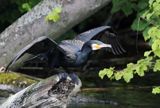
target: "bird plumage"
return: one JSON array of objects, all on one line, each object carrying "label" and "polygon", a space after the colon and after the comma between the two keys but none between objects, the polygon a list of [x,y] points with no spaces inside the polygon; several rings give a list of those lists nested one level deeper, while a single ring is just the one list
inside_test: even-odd
[{"label": "bird plumage", "polygon": [[91,49],[92,44],[104,44],[103,42],[99,41],[102,36],[107,38],[107,44],[111,46],[106,48],[106,51],[112,51],[114,55],[118,54],[122,54],[125,51],[119,43],[115,34],[111,32],[108,32],[108,30],[111,31],[109,26],[102,26],[82,33],[76,37],[72,40],[64,40],[62,41],[58,44],[53,40],[45,36],[41,37],[34,41],[30,44],[25,47],[19,52],[17,54],[13,59],[8,65],[6,68],[7,71],[12,64],[13,64],[26,53],[28,53],[36,56],[30,59],[38,58],[44,60],[44,59],[47,60],[49,66],[52,67],[56,67],[60,66],[65,67],[71,67],[84,65],[88,58],[88,57],[92,51],[92,47]]}]

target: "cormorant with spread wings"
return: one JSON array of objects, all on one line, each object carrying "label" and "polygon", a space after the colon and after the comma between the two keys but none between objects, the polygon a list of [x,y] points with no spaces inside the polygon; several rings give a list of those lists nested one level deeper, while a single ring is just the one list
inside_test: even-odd
[{"label": "cormorant with spread wings", "polygon": [[[35,56],[28,60],[38,59],[37,58],[42,61],[46,61],[49,67],[54,67],[52,68],[60,67],[60,66],[66,69],[69,67],[78,67],[84,65],[87,61],[92,51],[99,50],[103,48],[105,48],[107,52],[108,51],[112,52],[113,54],[118,55],[124,53],[125,51],[117,39],[116,35],[113,33],[112,29],[108,26],[100,26],[102,27],[95,28],[80,34],[77,36],[72,40],[64,40],[62,41],[58,44],[53,40],[49,38],[44,36],[40,37],[25,47],[19,52],[17,54],[13,59],[8,65],[6,68],[6,71],[9,70],[10,66],[11,66],[16,63],[16,61],[20,58],[26,53],[28,53],[33,55]],[[105,37],[107,39],[107,43],[100,41],[101,37]]]}]

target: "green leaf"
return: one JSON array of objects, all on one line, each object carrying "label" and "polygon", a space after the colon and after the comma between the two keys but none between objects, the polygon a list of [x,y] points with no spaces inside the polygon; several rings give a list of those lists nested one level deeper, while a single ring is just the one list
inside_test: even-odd
[{"label": "green leaf", "polygon": [[151,51],[145,51],[144,56],[147,57],[153,52]]},{"label": "green leaf", "polygon": [[132,22],[131,28],[136,31],[141,31],[145,29],[148,25],[148,23],[146,21],[142,20],[139,19],[141,18],[136,18],[133,23]]},{"label": "green leaf", "polygon": [[107,77],[110,78],[111,78],[112,74],[113,76],[113,71],[114,70],[110,69],[108,70],[107,71]]},{"label": "green leaf", "polygon": [[154,1],[155,3],[155,0],[149,0],[149,5],[151,8]]},{"label": "green leaf", "polygon": [[154,51],[158,49],[158,41],[155,41],[152,45],[152,50]]},{"label": "green leaf", "polygon": [[144,76],[145,71],[147,71],[149,66],[151,65],[151,63],[152,57],[148,57],[150,56],[147,57],[144,59],[139,60],[136,65],[136,72],[139,76],[143,77],[141,76]]},{"label": "green leaf", "polygon": [[125,4],[125,6],[123,6],[122,10],[126,16],[127,16],[133,13],[133,10],[130,3],[126,3],[128,4]]},{"label": "green leaf", "polygon": [[62,10],[61,6],[59,6],[55,7],[52,11],[53,12],[51,12],[46,16],[46,20],[56,22],[59,20],[60,20],[60,14],[62,11]]},{"label": "green leaf", "polygon": [[147,69],[147,66],[146,66],[142,64],[141,65],[137,65],[136,72],[138,75],[142,77],[143,75],[144,77],[144,71],[148,70]]},{"label": "green leaf", "polygon": [[138,4],[138,8],[139,10],[137,11],[145,9],[146,7],[147,9],[148,4],[148,0],[139,0]]},{"label": "green leaf", "polygon": [[143,32],[143,36],[145,40],[146,41],[150,39],[151,37],[152,36],[148,34],[148,32],[150,28],[148,27],[144,29]]},{"label": "green leaf", "polygon": [[120,80],[122,78],[123,74],[122,72],[116,72],[114,75],[116,80]]},{"label": "green leaf", "polygon": [[22,4],[22,9],[26,10],[27,11],[31,11],[31,7],[29,3],[26,3]]},{"label": "green leaf", "polygon": [[99,72],[99,76],[102,80],[103,79],[107,72],[107,69],[104,69]]},{"label": "green leaf", "polygon": [[99,77],[102,79],[103,79],[105,75],[109,78],[111,78],[112,77],[114,68],[110,67],[112,68],[106,69],[106,68],[100,71],[99,73]]},{"label": "green leaf", "polygon": [[152,89],[152,93],[155,94],[160,94],[160,87],[156,87]]},{"label": "green leaf", "polygon": [[160,31],[159,27],[153,26],[155,27],[151,27],[148,31],[148,34],[153,38],[156,40],[156,39],[160,39]]},{"label": "green leaf", "polygon": [[159,57],[160,57],[160,39],[158,39],[154,41],[152,45],[152,49],[155,55]]},{"label": "green leaf", "polygon": [[122,6],[125,1],[126,0],[112,0],[113,7],[112,8],[111,12],[113,13],[118,12],[121,8],[121,4]]},{"label": "green leaf", "polygon": [[133,77],[133,73],[131,72],[123,72],[123,77],[126,82],[129,83],[130,81]]},{"label": "green leaf", "polygon": [[56,13],[61,13],[62,11],[62,7],[60,6],[56,6],[58,7],[55,7],[53,11]]},{"label": "green leaf", "polygon": [[134,70],[135,65],[133,63],[129,63],[128,65],[127,63],[127,68],[132,71]]},{"label": "green leaf", "polygon": [[153,69],[155,71],[153,72],[160,71],[160,59],[158,59],[158,61],[157,59]]}]

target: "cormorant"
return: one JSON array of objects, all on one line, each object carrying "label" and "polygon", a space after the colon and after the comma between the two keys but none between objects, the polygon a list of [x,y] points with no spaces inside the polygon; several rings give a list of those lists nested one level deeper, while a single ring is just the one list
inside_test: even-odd
[{"label": "cormorant", "polygon": [[[48,63],[49,67],[56,67],[54,68],[61,66],[65,69],[68,70],[67,68],[70,67],[78,67],[83,65],[87,62],[88,58],[92,51],[97,50],[104,48],[107,50],[105,51],[110,51],[114,54],[116,55],[121,54],[126,51],[122,48],[122,47],[118,41],[116,36],[112,31],[112,29],[108,26],[102,26],[82,33],[76,37],[72,40],[64,40],[62,41],[58,44],[53,40],[49,38],[44,36],[39,38],[35,40],[31,43],[25,47],[19,52],[18,53],[8,65],[6,68],[6,72],[8,70],[11,65],[12,65],[21,57],[26,53],[28,53],[34,55],[34,57],[29,60],[32,60],[36,58],[37,58],[40,60],[45,61]],[[105,37],[107,39],[107,43],[106,44],[100,41],[101,37]]]}]

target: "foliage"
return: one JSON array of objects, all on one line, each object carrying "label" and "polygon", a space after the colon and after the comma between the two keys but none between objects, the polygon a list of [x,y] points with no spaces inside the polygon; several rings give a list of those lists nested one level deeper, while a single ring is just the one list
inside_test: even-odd
[{"label": "foliage", "polygon": [[[141,77],[143,77],[145,74],[149,69],[153,69],[154,72],[160,72],[160,0],[112,0],[113,5],[112,9],[112,13],[114,13],[120,11],[125,12],[123,13],[127,16],[135,12],[137,13],[137,17],[136,18],[133,22],[131,26],[132,29],[136,31],[142,32],[144,39],[147,43],[148,41],[151,46],[151,51],[146,51],[144,54],[144,58],[137,61],[137,63],[129,63],[126,68],[120,71],[113,70],[113,68],[105,69],[99,72],[99,75],[102,79],[105,75],[109,78],[118,80],[123,79],[128,83],[133,78],[135,74]],[[155,87],[157,88],[153,88],[152,94],[153,92],[155,94],[160,93],[160,87]]]},{"label": "foliage", "polygon": [[39,3],[40,0],[5,0],[7,1],[2,4],[4,5],[1,5],[0,10],[1,14],[0,15],[0,23],[1,27],[0,28],[0,32],[2,31],[8,26],[15,21],[15,20],[26,12],[31,10],[37,3]]},{"label": "foliage", "polygon": [[16,73],[12,72],[8,72],[10,73],[0,73],[0,84],[9,85],[11,85],[19,87],[26,87],[34,83],[39,81],[40,79],[33,78],[26,75]]},{"label": "foliage", "polygon": [[155,94],[160,94],[160,86],[158,87],[153,88],[152,93]]},{"label": "foliage", "polygon": [[138,75],[138,76],[142,77],[146,74],[144,73],[147,72],[148,68],[149,68],[153,65],[151,65],[151,60],[154,58],[150,57],[149,57],[142,59],[138,61],[137,62],[136,64],[132,63],[127,64],[127,67],[124,69],[120,71],[113,70],[115,69],[111,67],[112,68],[101,70],[99,73],[100,78],[102,78],[103,79],[105,75],[108,77],[108,78],[117,80],[124,79],[124,82],[125,80],[128,84],[130,81],[134,76],[134,74]]},{"label": "foliage", "polygon": [[60,6],[56,6],[58,7],[53,8],[52,12],[51,12],[46,16],[46,20],[49,21],[58,22],[56,21],[60,20],[60,15],[62,11],[62,7]]},{"label": "foliage", "polygon": [[26,12],[31,10],[36,4],[40,2],[40,0],[15,0],[17,1],[12,1],[14,2],[19,6],[19,10],[22,12]]}]

